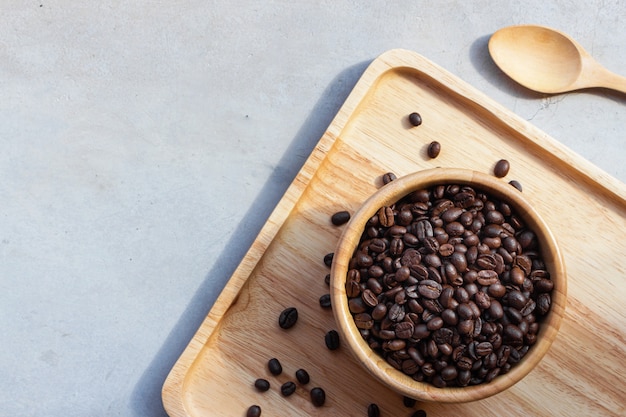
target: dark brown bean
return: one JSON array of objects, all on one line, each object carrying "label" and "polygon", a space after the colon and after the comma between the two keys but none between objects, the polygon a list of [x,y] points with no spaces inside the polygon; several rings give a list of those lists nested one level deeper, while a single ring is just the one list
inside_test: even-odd
[{"label": "dark brown bean", "polygon": [[279,360],[275,358],[273,358],[268,361],[268,369],[272,375],[279,375],[281,374],[283,369],[281,364]]},{"label": "dark brown bean", "polygon": [[334,213],[331,218],[331,220],[332,224],[337,226],[342,225],[346,223],[350,220],[351,214],[347,211],[341,211]]},{"label": "dark brown bean", "polygon": [[410,113],[408,118],[410,123],[414,126],[418,126],[422,124],[422,118],[420,114],[416,112]]},{"label": "dark brown bean", "polygon": [[292,395],[296,390],[296,384],[292,381],[288,381],[281,385],[281,394],[286,397]]},{"label": "dark brown bean", "polygon": [[288,329],[294,326],[298,319],[298,310],[294,307],[288,307],[281,312],[278,320],[279,326],[283,329]]},{"label": "dark brown bean", "polygon": [[380,417],[380,410],[377,404],[373,403],[372,403],[368,405],[367,412],[367,416],[370,417]]},{"label": "dark brown bean", "polygon": [[253,405],[249,407],[246,414],[246,417],[260,417],[262,412],[261,407],[257,405]]},{"label": "dark brown bean", "polygon": [[384,185],[385,185],[393,181],[397,178],[395,174],[391,172],[387,172],[389,173],[385,173],[382,177],[382,181]]},{"label": "dark brown bean", "polygon": [[325,392],[322,388],[318,387],[316,387],[310,390],[310,397],[312,402],[315,407],[320,407],[324,405],[326,400],[326,396]]},{"label": "dark brown bean", "polygon": [[310,381],[310,377],[307,371],[303,369],[298,369],[295,374],[296,378],[300,384],[305,385],[309,383]]},{"label": "dark brown bean", "polygon": [[512,180],[508,182],[510,183],[509,184],[514,187],[521,192],[523,191],[523,188],[520,182],[516,180]]},{"label": "dark brown bean", "polygon": [[437,158],[440,153],[441,149],[441,144],[437,141],[432,141],[429,145],[427,151],[429,158]]},{"label": "dark brown bean", "polygon": [[507,175],[509,171],[510,167],[510,166],[509,162],[505,159],[500,159],[496,164],[494,168],[494,175],[497,177],[501,178]]},{"label": "dark brown bean", "polygon": [[325,255],[323,259],[324,264],[328,267],[331,267],[333,258],[334,257],[334,253],[329,253]]},{"label": "dark brown bean", "polygon": [[321,307],[326,309],[331,308],[331,299],[330,294],[323,294],[319,299],[319,303]]},{"label": "dark brown bean", "polygon": [[325,338],[325,343],[328,349],[331,350],[335,350],[339,348],[340,346],[340,340],[338,332],[335,330],[331,330],[326,333]]},{"label": "dark brown bean", "polygon": [[256,380],[255,381],[254,385],[257,390],[261,392],[265,392],[269,390],[270,386],[270,384],[268,380],[261,378],[260,378]]}]

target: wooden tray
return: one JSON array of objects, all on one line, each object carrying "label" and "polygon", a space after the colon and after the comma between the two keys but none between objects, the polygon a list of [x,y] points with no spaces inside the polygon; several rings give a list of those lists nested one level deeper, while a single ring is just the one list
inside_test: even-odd
[{"label": "wooden tray", "polygon": [[[268,220],[165,382],[162,401],[171,417],[244,416],[249,405],[259,404],[265,416],[366,416],[368,403],[377,402],[383,416],[408,416],[418,407],[432,416],[500,416],[509,415],[558,416],[624,415],[626,394],[623,376],[626,365],[626,187],[470,86],[419,55],[405,50],[390,50],[372,62]],[[345,209],[352,212],[380,186],[381,175],[392,170],[398,176],[435,166],[469,168],[490,174],[501,157],[511,161],[511,171],[503,181],[515,179],[522,183],[526,197],[549,223],[561,244],[569,276],[568,306],[559,336],[539,366],[520,382],[502,394],[470,404],[417,404],[412,410],[404,406],[401,396],[372,380],[346,350],[329,351],[324,344],[324,333],[336,327],[331,312],[320,307],[318,298],[329,291],[323,279],[329,271],[322,258],[333,250],[342,229],[329,223],[332,213]],[[280,394],[280,384],[294,378],[297,368],[307,369],[312,381],[287,399]],[[301,314],[296,327],[285,331],[276,324],[280,311],[289,306],[296,306]],[[325,389],[328,399],[322,408],[313,408],[307,391],[316,385]],[[267,371],[267,361],[274,356],[283,363],[284,373],[276,378]],[[425,148],[434,139],[443,145],[439,158],[429,161]],[[252,383],[261,376],[273,384],[268,392],[258,393]],[[423,125],[411,128],[406,117],[415,110],[423,116]]]}]

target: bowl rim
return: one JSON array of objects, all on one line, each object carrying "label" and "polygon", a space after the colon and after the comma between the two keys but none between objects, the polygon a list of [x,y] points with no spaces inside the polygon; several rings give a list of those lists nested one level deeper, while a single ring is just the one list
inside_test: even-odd
[{"label": "bowl rim", "polygon": [[[434,168],[405,175],[385,185],[371,195],[351,217],[337,243],[331,268],[330,286],[334,317],[341,337],[355,358],[368,372],[390,388],[406,396],[423,401],[452,402],[466,402],[484,399],[507,389],[525,377],[540,361],[548,351],[559,330],[566,306],[567,281],[563,258],[555,237],[545,221],[519,190],[497,177],[472,170],[457,168]],[[359,241],[367,221],[380,207],[392,204],[411,192],[436,185],[453,183],[472,186],[512,205],[520,217],[535,233],[541,244],[540,249],[554,285],[550,311],[543,320],[536,342],[525,356],[504,375],[499,375],[491,382],[472,386],[438,388],[428,383],[419,382],[394,368],[368,346],[360,335],[349,310],[345,287],[348,263]]]}]

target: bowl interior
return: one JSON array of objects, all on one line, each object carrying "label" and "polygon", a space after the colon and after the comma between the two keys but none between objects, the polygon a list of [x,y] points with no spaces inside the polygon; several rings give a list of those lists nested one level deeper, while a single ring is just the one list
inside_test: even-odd
[{"label": "bowl interior", "polygon": [[[454,402],[474,401],[491,396],[508,388],[520,380],[532,370],[546,353],[556,336],[563,316],[566,302],[566,276],[562,257],[553,234],[535,210],[525,199],[519,191],[504,181],[493,176],[465,169],[436,168],[414,173],[395,180],[384,186],[371,196],[351,218],[337,244],[331,271],[331,293],[333,310],[339,331],[345,343],[356,358],[371,374],[385,384],[403,395],[423,401]],[[536,343],[522,359],[505,374],[498,376],[490,382],[471,386],[438,388],[428,383],[419,382],[392,367],[386,360],[370,348],[357,329],[349,309],[345,286],[349,262],[359,241],[368,220],[380,207],[390,205],[411,192],[441,184],[451,183],[472,186],[510,204],[530,229],[534,231],[540,244],[541,253],[554,285],[550,310],[542,320]]]}]

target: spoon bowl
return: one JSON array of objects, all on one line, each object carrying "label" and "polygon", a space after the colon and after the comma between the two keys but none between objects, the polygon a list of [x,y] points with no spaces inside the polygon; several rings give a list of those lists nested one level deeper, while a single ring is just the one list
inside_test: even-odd
[{"label": "spoon bowl", "polygon": [[626,78],[610,72],[593,59],[589,53],[571,37],[557,30],[543,26],[529,25],[520,25],[507,27],[499,30],[491,36],[488,47],[493,60],[507,75],[520,84],[528,88],[539,92],[551,94],[560,93],[587,88],[600,87],[607,88],[626,93]]}]

